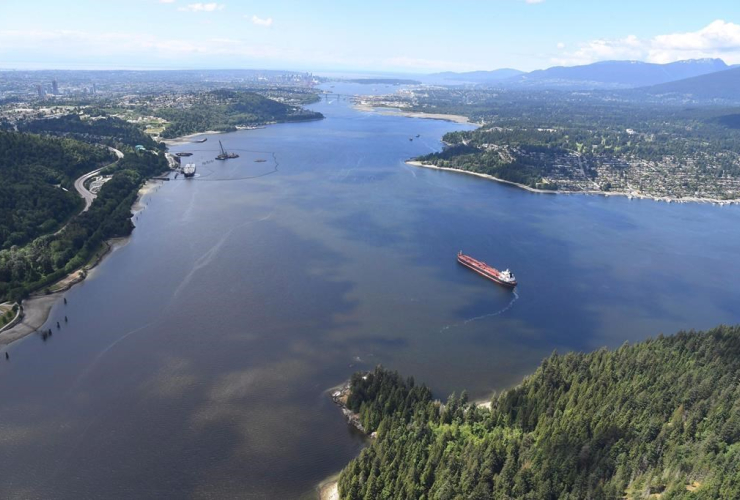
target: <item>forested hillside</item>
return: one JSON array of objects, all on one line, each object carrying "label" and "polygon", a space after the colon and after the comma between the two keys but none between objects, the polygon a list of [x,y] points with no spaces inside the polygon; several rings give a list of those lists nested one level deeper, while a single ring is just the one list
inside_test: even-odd
[{"label": "forested hillside", "polygon": [[430,391],[381,368],[365,377],[354,375],[348,405],[359,414],[367,432],[378,431],[378,438],[344,469],[338,482],[342,499],[418,498],[423,499],[587,499],[651,498],[740,499],[740,327],[719,327],[705,333],[692,332],[663,337],[609,351],[604,349],[588,354],[553,355],[544,360],[536,372],[517,387],[493,398],[491,411],[469,403],[466,396],[451,396],[444,406],[432,400]]},{"label": "forested hillside", "polygon": [[73,189],[74,179],[80,175],[112,161],[115,157],[104,148],[69,139],[61,139],[21,133],[0,131],[0,250],[23,244],[36,236],[53,230],[70,217],[81,204],[79,196]]},{"label": "forested hillside", "polygon": [[38,119],[24,122],[18,125],[19,130],[34,133],[41,133],[72,137],[87,142],[102,144],[117,147],[124,145],[134,146],[138,144],[142,145],[149,149],[154,149],[158,146],[156,142],[138,126],[115,117],[99,116],[82,118],[76,114],[70,114],[59,117]]},{"label": "forested hillside", "polygon": [[475,109],[475,116],[481,116],[489,123],[475,130],[448,133],[444,136],[445,150],[417,158],[425,164],[486,174],[534,188],[551,190],[619,192],[660,197],[690,198],[694,197],[723,200],[740,199],[740,158],[736,146],[740,137],[737,129],[723,121],[736,112],[735,108],[697,109],[592,100],[583,101],[532,96],[518,101],[515,96],[500,96],[497,103],[491,102]]},{"label": "forested hillside", "polygon": [[681,98],[685,100],[710,101],[726,101],[737,103],[740,99],[740,93],[738,93],[738,85],[740,85],[740,68],[733,68],[728,70],[695,77],[645,88],[639,89],[635,92],[653,95],[659,95],[665,98]]},{"label": "forested hillside", "polygon": [[273,122],[299,121],[323,118],[321,114],[279,102],[252,92],[240,92],[228,90],[216,90],[196,97],[192,96],[187,105],[170,105],[150,112],[170,122],[161,135],[165,138],[172,138],[184,135],[212,130],[221,131],[234,131],[235,127]]},{"label": "forested hillside", "polygon": [[111,180],[104,184],[89,210],[73,218],[60,233],[41,236],[24,246],[0,250],[0,302],[8,298],[16,300],[35,290],[45,287],[86,263],[104,240],[113,237],[129,235],[133,227],[131,220],[131,208],[140,186],[145,179],[168,168],[164,155],[147,152],[136,152],[126,149],[124,158],[118,162]]}]

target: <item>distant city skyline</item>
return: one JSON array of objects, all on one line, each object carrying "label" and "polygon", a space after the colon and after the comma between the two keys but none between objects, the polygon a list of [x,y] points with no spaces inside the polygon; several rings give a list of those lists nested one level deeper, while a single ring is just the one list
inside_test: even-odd
[{"label": "distant city skyline", "polygon": [[155,0],[53,2],[49,0],[28,1],[7,0],[0,7],[0,67],[4,69],[174,69],[259,68],[263,69],[413,73],[484,70],[510,67],[527,71],[558,65],[573,65],[619,59],[662,63],[695,58],[721,58],[729,64],[740,64],[740,2],[723,0],[693,1],[656,1],[588,2],[577,0],[500,0],[445,2],[431,0],[358,2],[274,0],[270,2]]}]

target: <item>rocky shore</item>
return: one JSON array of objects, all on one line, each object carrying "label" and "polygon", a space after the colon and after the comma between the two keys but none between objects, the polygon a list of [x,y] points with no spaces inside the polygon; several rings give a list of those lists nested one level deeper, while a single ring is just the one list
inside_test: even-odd
[{"label": "rocky shore", "polygon": [[331,394],[332,401],[338,406],[339,406],[348,423],[356,428],[365,434],[367,433],[360,420],[360,415],[349,409],[347,405],[347,401],[350,394],[350,381],[348,381],[343,384],[332,389]]},{"label": "rocky shore", "polygon": [[[368,435],[360,420],[360,415],[348,408],[347,401],[350,394],[350,382],[349,380],[344,383],[331,389],[328,391],[332,400],[341,410],[348,423],[360,431],[371,439],[377,436],[376,431]],[[317,487],[318,494],[320,500],[339,500],[338,482],[339,474],[336,474],[322,481]]]}]

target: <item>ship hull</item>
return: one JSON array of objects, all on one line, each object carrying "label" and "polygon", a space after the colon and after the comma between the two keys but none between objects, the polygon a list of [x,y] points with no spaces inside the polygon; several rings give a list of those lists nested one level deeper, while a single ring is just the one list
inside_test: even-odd
[{"label": "ship hull", "polygon": [[467,262],[459,257],[457,258],[458,262],[469,269],[486,278],[504,287],[514,289],[517,285],[516,281],[511,282],[507,281],[503,281],[494,275]]}]

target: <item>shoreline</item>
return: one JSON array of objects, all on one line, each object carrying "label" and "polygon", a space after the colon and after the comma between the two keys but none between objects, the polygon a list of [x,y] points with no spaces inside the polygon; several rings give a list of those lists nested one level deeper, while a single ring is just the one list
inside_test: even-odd
[{"label": "shoreline", "polygon": [[332,400],[341,410],[348,423],[371,439],[375,437],[374,434],[368,434],[360,421],[360,415],[351,411],[346,405],[350,392],[350,380],[348,380],[343,383],[329,389],[325,392],[329,393]]},{"label": "shoreline", "polygon": [[321,500],[340,500],[338,486],[339,472],[325,479],[318,485],[316,489],[318,493],[318,498]]},{"label": "shoreline", "polygon": [[[91,261],[57,281],[48,287],[53,292],[46,294],[43,290],[32,293],[28,298],[21,301],[18,307],[23,316],[14,326],[0,333],[0,346],[7,346],[35,332],[45,324],[55,303],[61,298],[63,294],[76,285],[84,281],[89,275],[90,271],[94,270],[104,259],[118,249],[126,245],[131,240],[131,235],[124,237],[111,238],[103,242],[104,248],[101,253],[96,252]],[[147,180],[138,191],[137,197],[131,208],[132,215],[142,209],[141,201],[142,197],[150,193],[157,181]]]},{"label": "shoreline", "polygon": [[[367,439],[373,439],[377,433],[368,434],[360,422],[360,418],[359,414],[354,413],[345,405],[350,391],[350,380],[347,381],[326,390],[325,393],[328,393],[334,404],[339,407],[348,424],[354,427],[363,433]],[[316,487],[319,500],[339,500],[338,482],[341,471],[322,480]]]},{"label": "shoreline", "polygon": [[[0,347],[5,346],[6,348],[13,343],[35,332],[45,324],[56,301],[67,291],[77,284],[85,280],[90,272],[104,260],[113,251],[123,246],[129,242],[131,235],[124,237],[117,237],[106,240],[102,243],[105,247],[101,253],[95,255],[91,261],[47,287],[53,291],[49,293],[38,291],[32,293],[19,303],[19,312],[12,327],[4,329],[0,334]],[[130,209],[133,217],[145,207],[141,202],[143,197],[150,193],[158,182],[151,178],[146,180],[137,192],[137,196]],[[223,133],[218,131],[209,130],[209,131],[194,133],[162,141],[168,147],[188,143],[189,139],[202,135],[211,135]]]},{"label": "shoreline", "polygon": [[[368,439],[372,440],[377,436],[376,432],[368,434],[359,421],[359,415],[352,412],[346,405],[347,398],[350,391],[350,381],[348,380],[343,383],[326,390],[325,392],[329,394],[334,404],[340,408],[348,423],[362,432]],[[338,482],[341,471],[322,480],[316,487],[317,496],[319,500],[340,500],[338,488]],[[485,399],[479,399],[472,401],[473,404],[490,411],[492,408],[492,399],[495,393],[491,393],[489,397]]]},{"label": "shoreline", "polygon": [[485,179],[513,186],[534,193],[555,195],[559,194],[572,195],[595,195],[607,197],[618,196],[664,202],[669,203],[705,203],[722,206],[731,205],[740,205],[740,199],[730,200],[722,200],[710,198],[701,198],[691,197],[677,198],[670,196],[657,196],[647,195],[640,193],[633,193],[617,191],[610,192],[590,190],[579,191],[563,190],[545,190],[533,188],[529,186],[500,178],[487,174],[448,167],[441,167],[425,163],[415,160],[406,160],[405,164],[413,166],[477,176]]},{"label": "shoreline", "polygon": [[361,112],[372,112],[388,116],[400,116],[412,118],[428,119],[432,119],[445,121],[462,124],[472,125],[478,127],[482,125],[470,121],[468,117],[461,115],[407,111],[402,110],[398,108],[393,108],[377,106],[372,106],[367,104],[355,103],[353,108]]},{"label": "shoreline", "polygon": [[323,116],[320,118],[311,118],[303,120],[291,121],[270,121],[257,125],[235,126],[235,130],[224,131],[210,130],[193,133],[168,139],[162,139],[158,137],[154,139],[165,144],[168,148],[185,144],[189,144],[194,143],[189,140],[196,136],[207,135],[214,135],[225,134],[243,131],[247,131],[264,129],[271,125],[295,123],[298,123],[322,120],[326,118]]}]

